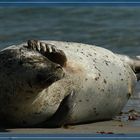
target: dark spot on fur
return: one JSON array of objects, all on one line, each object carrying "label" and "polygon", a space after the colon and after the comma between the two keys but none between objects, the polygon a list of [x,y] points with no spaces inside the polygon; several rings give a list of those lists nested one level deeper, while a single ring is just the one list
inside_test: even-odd
[{"label": "dark spot on fur", "polygon": [[79,102],[82,102],[82,100],[79,100]]},{"label": "dark spot on fur", "polygon": [[127,93],[127,95],[126,95],[128,99],[130,98],[131,94],[132,93]]},{"label": "dark spot on fur", "polygon": [[86,81],[89,79],[85,78],[85,82]]},{"label": "dark spot on fur", "polygon": [[87,102],[89,102],[89,99],[86,99]]},{"label": "dark spot on fur", "polygon": [[104,89],[101,89],[102,92],[104,92]]},{"label": "dark spot on fur", "polygon": [[93,110],[95,114],[97,113],[96,110],[95,106],[93,109]]},{"label": "dark spot on fur", "polygon": [[108,63],[106,62],[107,67],[108,65]]},{"label": "dark spot on fur", "polygon": [[94,115],[98,116],[100,114],[96,112],[96,114]]},{"label": "dark spot on fur", "polygon": [[123,81],[123,79],[120,80]]},{"label": "dark spot on fur", "polygon": [[100,77],[95,77],[96,82],[99,78]]},{"label": "dark spot on fur", "polygon": [[104,78],[104,82],[106,85],[107,82]]},{"label": "dark spot on fur", "polygon": [[96,67],[95,65],[95,69],[97,69],[100,73],[101,71]]},{"label": "dark spot on fur", "polygon": [[98,114],[95,107],[94,109],[93,107],[93,110],[96,116]]}]

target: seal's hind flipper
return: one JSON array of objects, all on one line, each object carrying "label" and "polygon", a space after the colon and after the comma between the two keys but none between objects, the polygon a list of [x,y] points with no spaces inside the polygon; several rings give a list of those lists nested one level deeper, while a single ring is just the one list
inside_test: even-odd
[{"label": "seal's hind flipper", "polygon": [[54,46],[54,45],[43,42],[41,42],[37,40],[28,40],[27,42],[28,46],[25,46],[26,48],[31,49],[37,51],[46,57],[53,62],[58,64],[62,66],[62,67],[66,65],[67,58],[65,54],[62,50],[56,48],[56,46]]},{"label": "seal's hind flipper", "polygon": [[140,78],[140,56],[134,56],[136,57],[132,57],[130,58],[133,63],[134,71],[136,74],[137,79],[139,82]]},{"label": "seal's hind flipper", "polygon": [[140,56],[135,56],[129,57],[131,56],[117,54],[117,56],[119,56],[121,60],[128,64],[132,69],[136,75],[138,82],[140,79]]}]

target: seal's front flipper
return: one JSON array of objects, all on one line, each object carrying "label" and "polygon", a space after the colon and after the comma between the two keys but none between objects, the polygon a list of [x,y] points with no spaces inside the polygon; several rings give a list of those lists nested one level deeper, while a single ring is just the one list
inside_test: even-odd
[{"label": "seal's front flipper", "polygon": [[62,50],[56,48],[56,46],[54,46],[54,45],[43,42],[41,42],[37,40],[28,40],[27,43],[29,45],[25,46],[25,47],[29,49],[31,49],[37,51],[46,57],[53,62],[58,64],[62,66],[62,67],[66,65],[67,59],[66,55],[65,54]]},{"label": "seal's front flipper", "polygon": [[138,82],[140,79],[140,56],[135,56],[129,57],[131,56],[117,54],[117,57],[118,55],[123,62],[124,60],[124,62],[129,64],[129,65],[132,69],[136,75],[137,77]]},{"label": "seal's front flipper", "polygon": [[73,107],[73,99],[75,94],[72,90],[71,94],[68,95],[64,98],[55,114],[48,120],[46,122],[42,123],[42,126],[47,127],[51,127],[51,128],[64,126],[64,125],[68,124],[70,119]]}]

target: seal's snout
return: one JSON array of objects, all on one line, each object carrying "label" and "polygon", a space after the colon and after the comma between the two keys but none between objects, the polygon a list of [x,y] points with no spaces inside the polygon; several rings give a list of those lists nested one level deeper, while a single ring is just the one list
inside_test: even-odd
[{"label": "seal's snout", "polygon": [[58,69],[62,69],[62,68],[58,63],[55,67],[56,71]]},{"label": "seal's snout", "polygon": [[36,76],[36,80],[38,84],[39,82],[42,87],[43,85],[46,86],[47,85],[48,86],[53,83],[63,78],[65,74],[62,67],[58,64],[52,63],[54,64],[52,64],[50,69],[48,69],[48,67],[45,69],[43,69],[39,71],[38,72]]},{"label": "seal's snout", "polygon": [[63,71],[63,67],[61,65],[57,64],[56,63],[54,70],[55,68],[55,74],[58,78],[57,79],[59,80],[65,76],[65,72]]}]

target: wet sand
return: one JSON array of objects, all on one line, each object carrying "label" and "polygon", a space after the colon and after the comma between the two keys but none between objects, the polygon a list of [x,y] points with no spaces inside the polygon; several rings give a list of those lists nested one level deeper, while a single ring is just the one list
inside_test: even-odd
[{"label": "wet sand", "polygon": [[19,134],[23,133],[21,134],[77,134],[75,133],[80,134],[129,134],[140,133],[140,127],[138,126],[134,126],[132,125],[132,121],[124,122],[112,120],[113,121],[94,122],[96,123],[85,124],[72,126],[68,126],[64,128],[45,128],[19,128],[5,129],[1,129],[0,131],[3,132],[14,133]]}]

